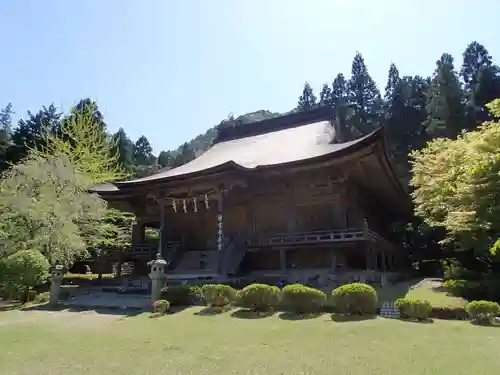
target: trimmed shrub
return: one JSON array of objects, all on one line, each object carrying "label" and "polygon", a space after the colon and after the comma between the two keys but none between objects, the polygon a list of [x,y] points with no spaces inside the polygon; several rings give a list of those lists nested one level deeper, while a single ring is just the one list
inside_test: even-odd
[{"label": "trimmed shrub", "polygon": [[2,294],[18,297],[23,302],[27,302],[30,298],[30,291],[34,288],[41,286],[46,282],[49,275],[48,271],[50,266],[48,260],[40,252],[32,250],[21,250],[7,257],[1,261],[0,284],[0,290],[3,290]]},{"label": "trimmed shrub", "polygon": [[[98,274],[94,274],[90,273],[84,274],[69,273],[65,274],[63,278],[65,279],[72,280],[79,280],[77,279],[86,280],[97,280],[99,276]],[[116,275],[112,274],[102,274],[102,279],[114,279]]]},{"label": "trimmed shrub", "polygon": [[42,292],[44,293],[39,293],[33,300],[34,303],[45,303],[50,301],[50,292]]},{"label": "trimmed shrub", "polygon": [[500,305],[495,302],[480,300],[482,301],[472,301],[467,304],[465,308],[466,311],[472,320],[484,324],[491,324],[493,319],[500,314]]},{"label": "trimmed shrub", "polygon": [[375,314],[377,307],[377,294],[375,289],[370,285],[362,283],[352,283],[350,284],[343,285],[333,290],[332,295],[333,304],[334,304],[336,312],[344,314],[355,315]]},{"label": "trimmed shrub", "polygon": [[267,311],[272,310],[278,306],[280,299],[280,290],[278,287],[265,284],[251,284],[238,292],[237,300],[239,306],[257,311]]},{"label": "trimmed shrub", "polygon": [[432,309],[430,302],[426,300],[422,300],[405,298],[401,298],[396,301],[396,307],[400,310],[401,317],[406,318],[420,320],[426,320],[428,319]]},{"label": "trimmed shrub", "polygon": [[464,307],[432,307],[429,317],[431,318],[447,320],[468,320],[468,315]]},{"label": "trimmed shrub", "polygon": [[284,306],[291,311],[298,313],[307,313],[320,312],[327,299],[326,294],[319,290],[299,284],[293,284],[285,286],[282,290],[281,296]]},{"label": "trimmed shrub", "polygon": [[209,307],[223,307],[227,306],[232,303],[235,299],[237,293],[235,289],[230,286],[222,284],[205,284],[201,289],[202,296]]},{"label": "trimmed shrub", "polygon": [[173,285],[164,287],[162,290],[161,293],[161,298],[165,300],[169,301],[171,306],[189,306],[197,303],[201,296],[201,291],[200,287],[196,286],[186,285]]},{"label": "trimmed shrub", "polygon": [[157,313],[158,314],[163,315],[169,310],[170,306],[170,305],[169,301],[165,300],[161,299],[163,300],[158,300],[154,302],[153,303],[153,313]]}]

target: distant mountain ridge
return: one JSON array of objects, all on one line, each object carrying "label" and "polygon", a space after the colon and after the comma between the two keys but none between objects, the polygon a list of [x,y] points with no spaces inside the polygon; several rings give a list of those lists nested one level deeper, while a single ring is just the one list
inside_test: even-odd
[{"label": "distant mountain ridge", "polygon": [[283,113],[273,112],[266,110],[259,110],[257,111],[248,113],[234,118],[230,115],[227,119],[221,121],[221,123],[211,128],[204,133],[199,135],[172,151],[172,155],[177,155],[183,152],[186,146],[193,151],[196,156],[198,156],[207,150],[211,147],[217,135],[218,128],[248,124],[265,120],[281,116]]}]

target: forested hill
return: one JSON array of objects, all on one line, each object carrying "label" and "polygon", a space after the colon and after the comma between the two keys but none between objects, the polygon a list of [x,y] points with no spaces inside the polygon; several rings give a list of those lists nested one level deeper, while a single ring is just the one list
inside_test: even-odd
[{"label": "forested hill", "polygon": [[[387,128],[389,144],[401,177],[409,177],[408,153],[420,149],[430,140],[437,137],[456,137],[461,131],[475,128],[478,123],[488,119],[488,113],[485,109],[485,104],[500,96],[500,70],[484,46],[474,41],[467,46],[458,62],[448,53],[437,56],[435,70],[425,77],[401,74],[395,64],[389,65],[387,82],[383,90],[379,89],[370,75],[366,64],[361,54],[357,53],[354,57],[349,75],[332,71],[332,81],[324,83],[317,93],[306,81],[302,93],[298,93],[298,103],[290,111],[299,111],[325,105],[337,107],[337,120],[346,133],[343,137],[354,138],[367,133],[383,123]],[[143,136],[133,142],[122,128],[110,136],[119,152],[119,163],[133,177],[151,174],[161,168],[179,166],[189,161],[210,147],[220,127],[242,125],[282,115],[265,110],[260,110],[237,117],[230,116],[175,150],[164,150],[155,155],[147,138]],[[65,117],[54,105],[44,106],[36,113],[28,112],[28,117],[19,121],[15,130],[12,121],[13,105],[9,104],[0,112],[0,157],[4,170],[10,164],[18,162],[27,154],[29,148],[40,144],[42,129],[56,129]],[[80,100],[76,108],[93,103],[95,120],[101,124],[103,129],[107,128],[105,121],[96,104],[89,99]]]}]

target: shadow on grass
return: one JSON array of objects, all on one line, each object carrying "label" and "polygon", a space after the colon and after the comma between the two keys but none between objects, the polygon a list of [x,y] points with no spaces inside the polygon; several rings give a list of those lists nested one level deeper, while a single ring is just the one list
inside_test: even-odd
[{"label": "shadow on grass", "polygon": [[444,285],[439,285],[437,286],[432,286],[430,289],[436,292],[445,293],[448,295],[452,295],[449,290],[449,289],[443,286]]},{"label": "shadow on grass", "polygon": [[0,312],[5,311],[9,311],[19,309],[23,307],[23,304],[19,302],[11,302],[7,303],[0,305]]},{"label": "shadow on grass", "polygon": [[209,316],[218,315],[226,312],[230,310],[232,308],[224,306],[226,307],[206,307],[199,311],[194,313],[194,315],[201,316]]},{"label": "shadow on grass", "polygon": [[45,304],[35,305],[26,307],[19,309],[22,311],[46,311],[55,312],[59,311],[78,312],[94,312],[98,314],[111,315],[117,315],[125,317],[133,317],[139,315],[147,310],[141,309],[124,309],[120,308],[100,307],[91,307],[87,308],[81,307],[67,306],[60,304],[55,305],[47,303]]},{"label": "shadow on grass", "polygon": [[336,314],[332,314],[331,316],[331,320],[335,322],[341,323],[348,322],[356,322],[369,320],[373,320],[377,318],[377,315],[352,315]]},{"label": "shadow on grass", "polygon": [[269,317],[275,314],[275,311],[256,311],[249,309],[239,309],[231,313],[231,316],[235,318],[244,319],[260,319],[264,318]]},{"label": "shadow on grass", "polygon": [[398,320],[402,321],[402,322],[418,324],[432,324],[435,322],[434,319],[430,318],[423,320],[411,319],[399,318]]},{"label": "shadow on grass", "polygon": [[293,312],[281,312],[283,313],[279,314],[279,318],[283,320],[294,321],[301,320],[305,320],[317,318],[324,314],[323,312],[308,313],[302,314],[297,313]]},{"label": "shadow on grass", "polygon": [[494,322],[490,322],[492,323],[485,322],[471,321],[471,324],[475,326],[487,328],[500,328],[500,323]]},{"label": "shadow on grass", "polygon": [[169,315],[174,314],[180,313],[188,309],[194,307],[192,306],[185,306],[173,305],[175,306],[171,306],[167,314]]}]

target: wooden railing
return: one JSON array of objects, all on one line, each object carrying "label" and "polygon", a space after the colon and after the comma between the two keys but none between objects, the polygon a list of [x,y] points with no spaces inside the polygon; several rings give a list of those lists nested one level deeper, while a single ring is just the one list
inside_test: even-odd
[{"label": "wooden railing", "polygon": [[267,235],[260,238],[256,242],[252,242],[251,245],[284,245],[291,244],[314,243],[350,242],[358,240],[366,240],[365,230],[355,228],[353,229],[331,230],[290,233],[276,233]]},{"label": "wooden railing", "polygon": [[[132,247],[131,254],[143,256],[152,256],[156,255],[159,251],[159,243],[148,243],[146,244],[138,244]],[[168,265],[175,257],[175,255],[181,246],[181,243],[177,241],[167,242],[164,257]]]}]

